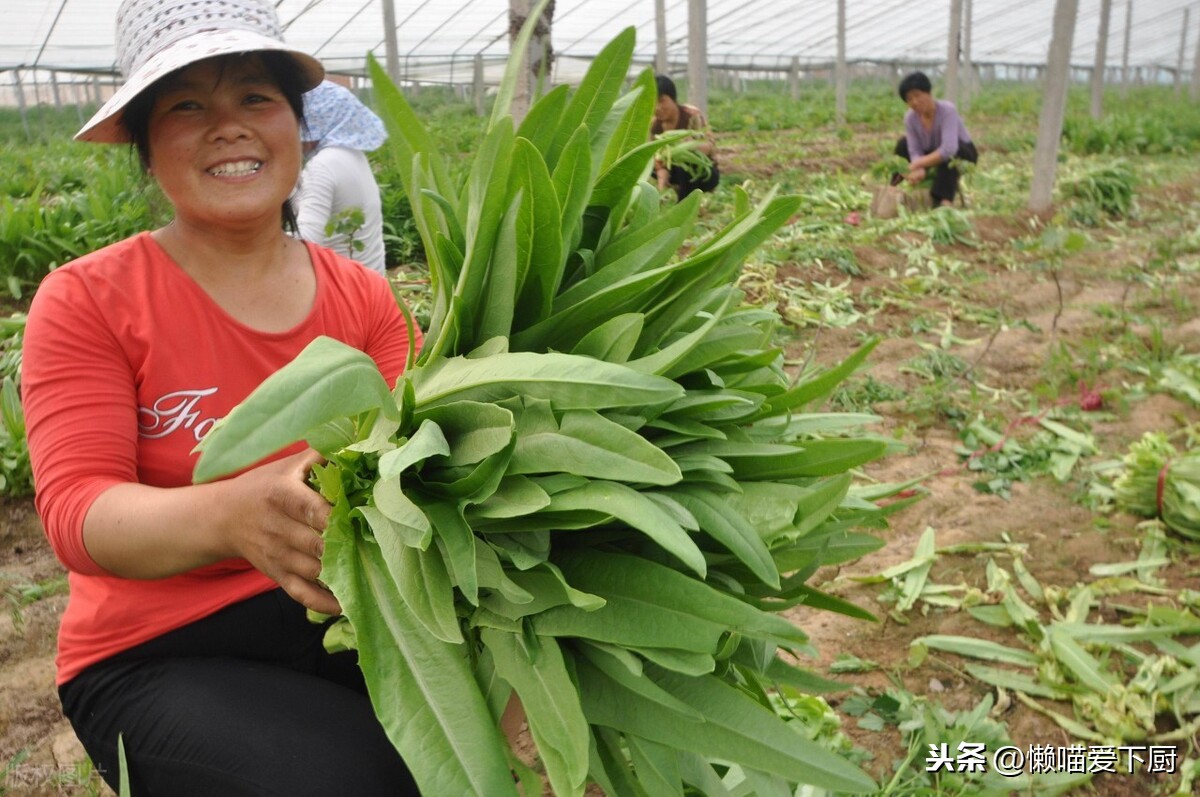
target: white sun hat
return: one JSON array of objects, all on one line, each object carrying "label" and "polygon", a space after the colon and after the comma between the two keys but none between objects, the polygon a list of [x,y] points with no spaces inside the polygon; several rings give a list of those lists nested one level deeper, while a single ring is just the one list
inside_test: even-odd
[{"label": "white sun hat", "polygon": [[75,136],[76,140],[106,143],[127,143],[130,139],[120,119],[129,102],[160,78],[188,65],[214,56],[261,51],[278,51],[291,55],[301,73],[303,90],[320,84],[325,70],[315,57],[286,45],[282,38],[282,29],[272,5],[262,0],[123,0],[117,12],[117,60],[126,81]]}]

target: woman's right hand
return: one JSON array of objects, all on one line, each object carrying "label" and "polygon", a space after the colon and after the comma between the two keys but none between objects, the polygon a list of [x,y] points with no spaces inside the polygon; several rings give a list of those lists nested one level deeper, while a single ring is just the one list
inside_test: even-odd
[{"label": "woman's right hand", "polygon": [[317,452],[309,450],[258,467],[229,481],[234,523],[229,524],[227,542],[230,549],[277,583],[292,597],[309,609],[329,615],[341,614],[341,608],[333,594],[319,581],[324,544],[321,534],[329,521],[330,505],[306,483],[312,466],[322,460]]}]

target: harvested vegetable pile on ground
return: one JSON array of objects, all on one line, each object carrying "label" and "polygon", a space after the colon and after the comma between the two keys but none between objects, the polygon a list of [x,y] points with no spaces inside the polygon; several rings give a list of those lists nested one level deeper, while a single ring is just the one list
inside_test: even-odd
[{"label": "harvested vegetable pile on ground", "polygon": [[372,74],[400,164],[410,164],[405,183],[430,261],[434,300],[426,347],[392,390],[366,355],[321,338],[244,402],[204,440],[197,481],[233,472],[303,436],[329,459],[314,478],[333,507],[321,573],[346,612],[333,632],[357,649],[375,709],[426,795],[515,795],[511,768],[523,773],[525,795],[541,792],[536,777],[517,763],[496,726],[513,689],[519,695],[549,783],[557,795],[581,795],[590,780],[610,795],[683,794],[683,783],[706,795],[791,793],[797,782],[849,793],[873,789],[869,776],[806,738],[773,710],[768,693],[776,683],[816,689],[824,682],[779,653],[806,651],[806,635],[778,612],[800,603],[859,616],[870,615],[804,584],[819,566],[855,559],[883,543],[852,528],[885,525],[884,516],[906,502],[874,503],[901,487],[852,488],[850,470],[885,454],[887,442],[861,434],[874,415],[804,413],[863,362],[868,345],[840,366],[791,382],[771,341],[776,313],[741,306],[735,282],[743,258],[794,214],[799,200],[769,196],[753,208],[743,193],[733,222],[679,257],[698,211],[699,193],[664,211],[646,175],[661,141],[646,141],[656,94],[652,72],[621,94],[635,42],[630,28],[603,51],[574,95],[560,85],[539,100],[516,132],[507,113],[515,72],[511,65],[482,143],[463,185],[456,185],[433,140],[376,63]]},{"label": "harvested vegetable pile on ground", "polygon": [[1114,482],[1115,502],[1120,509],[1145,517],[1160,518],[1168,528],[1185,537],[1200,540],[1200,450],[1191,450],[1181,454],[1162,432],[1147,432],[1140,440],[1132,445],[1123,460],[1124,469]]}]

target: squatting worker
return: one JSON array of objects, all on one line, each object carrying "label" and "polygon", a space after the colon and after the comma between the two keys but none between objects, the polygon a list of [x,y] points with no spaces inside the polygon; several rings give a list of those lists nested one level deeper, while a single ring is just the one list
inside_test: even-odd
[{"label": "squatting worker", "polygon": [[[388,137],[382,120],[345,87],[327,80],[304,94],[304,125],[301,133],[306,157],[296,198],[298,228],[303,239],[319,243],[382,274],[386,274],[384,234],[380,190],[366,153],[379,148]],[[355,210],[362,212],[362,226],[352,232],[329,230],[329,225],[345,212]]]},{"label": "squatting worker", "polygon": [[704,114],[695,106],[678,103],[677,98],[677,89],[672,79],[665,75],[656,75],[657,99],[651,129],[652,138],[670,130],[691,130],[703,133],[703,139],[696,147],[696,151],[707,157],[711,164],[711,170],[705,175],[695,175],[683,166],[676,164],[669,164],[660,158],[655,160],[655,172],[659,191],[663,191],[669,186],[674,189],[680,201],[696,190],[711,192],[719,185],[719,173],[715,157],[715,145]]},{"label": "squatting worker", "polygon": [[898,93],[909,109],[904,117],[905,135],[897,143],[895,153],[909,161],[909,169],[905,179],[916,185],[932,175],[931,194],[934,206],[951,205],[957,193],[960,173],[951,163],[955,159],[975,163],[978,159],[978,152],[954,104],[948,101],[934,99],[931,82],[925,74],[918,71],[905,76],[899,84]]},{"label": "squatting worker", "polygon": [[328,506],[305,482],[317,454],[298,445],[231,479],[193,487],[194,447],[215,422],[318,335],[332,336],[369,354],[390,382],[403,370],[409,333],[384,278],[283,230],[295,218],[287,202],[301,170],[301,96],[324,76],[320,62],[285,45],[270,0],[124,0],[117,11],[118,57],[127,82],[75,136],[87,142],[131,143],[175,210],[171,223],[87,255],[48,274],[34,297],[26,331],[23,387],[39,512],[55,552],[69,569],[70,599],[60,628],[57,681],[64,712],[105,780],[118,786],[117,735],[122,735],[134,795],[400,795],[417,793],[407,769],[376,720],[353,654],[329,655],[322,648],[322,628],[306,620],[305,609],[337,614],[340,605],[318,580]]}]

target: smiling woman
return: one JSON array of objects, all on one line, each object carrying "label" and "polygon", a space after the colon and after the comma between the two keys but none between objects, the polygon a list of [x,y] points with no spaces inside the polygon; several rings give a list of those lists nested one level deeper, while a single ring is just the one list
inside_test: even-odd
[{"label": "smiling woman", "polygon": [[258,0],[124,0],[118,15],[120,60],[128,82],[77,135],[80,140],[131,144],[174,208],[173,221],[57,268],[39,287],[28,316],[22,385],[39,512],[55,552],[69,570],[71,597],[59,631],[58,682],[63,709],[99,771],[117,787],[119,737],[123,739],[134,794],[415,794],[409,773],[374,716],[353,652],[329,655],[322,646],[323,627],[306,620],[306,609],[337,615],[341,607],[319,579],[322,536],[330,506],[304,483],[317,455],[297,443],[235,477],[205,485],[191,485],[196,443],[231,409],[318,336],[331,336],[370,355],[390,383],[403,371],[411,334],[385,280],[329,251],[286,234],[295,219],[287,202],[301,170],[301,94],[322,79],[320,62],[283,44],[272,7]]}]

